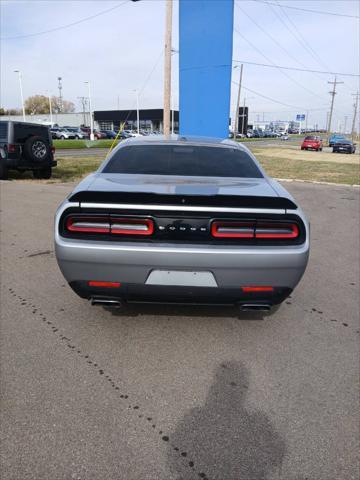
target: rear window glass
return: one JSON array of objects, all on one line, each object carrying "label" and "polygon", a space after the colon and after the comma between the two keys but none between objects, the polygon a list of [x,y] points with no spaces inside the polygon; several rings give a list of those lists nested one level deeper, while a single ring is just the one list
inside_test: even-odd
[{"label": "rear window glass", "polygon": [[109,162],[105,166],[102,172],[109,173],[163,175],[229,177],[262,178],[262,173],[247,152],[234,148],[222,148],[201,146],[149,145],[137,146],[128,146],[121,148],[115,152]]},{"label": "rear window glass", "polygon": [[38,125],[34,125],[25,123],[17,122],[19,123],[14,123],[14,143],[21,143],[25,141],[30,136],[40,136],[47,140],[49,139],[49,128],[45,126]]},{"label": "rear window glass", "polygon": [[305,140],[317,140],[320,138],[316,136],[307,136],[306,135]]}]

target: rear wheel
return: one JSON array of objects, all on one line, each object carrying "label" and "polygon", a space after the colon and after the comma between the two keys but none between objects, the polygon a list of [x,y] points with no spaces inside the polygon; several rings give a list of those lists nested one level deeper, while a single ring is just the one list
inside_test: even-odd
[{"label": "rear wheel", "polygon": [[48,158],[50,151],[50,145],[46,142],[44,138],[38,136],[34,136],[27,139],[24,145],[24,149],[25,157],[29,160],[33,162],[42,162]]},{"label": "rear wheel", "polygon": [[42,169],[36,170],[34,170],[33,173],[34,178],[39,179],[50,179],[52,174],[52,169],[51,167],[47,167]]}]

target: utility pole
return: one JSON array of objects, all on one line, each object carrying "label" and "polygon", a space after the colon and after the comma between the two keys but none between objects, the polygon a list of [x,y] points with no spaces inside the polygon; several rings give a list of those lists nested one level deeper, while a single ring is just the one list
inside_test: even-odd
[{"label": "utility pole", "polygon": [[137,134],[140,134],[140,125],[139,108],[139,94],[138,90],[135,90],[136,94],[136,98],[137,112]]},{"label": "utility pole", "polygon": [[87,97],[83,96],[79,97],[77,98],[79,98],[82,105],[83,115],[83,125],[86,126],[86,113],[87,99],[88,101]]},{"label": "utility pole", "polygon": [[334,100],[336,93],[336,86],[339,84],[345,83],[343,82],[338,82],[336,76],[333,82],[329,81],[328,80],[328,84],[332,84],[333,86],[333,90],[328,93],[332,96],[331,103],[329,118],[327,131],[329,135],[331,132],[331,125],[333,112]]},{"label": "utility pole", "polygon": [[87,84],[88,88],[89,109],[90,121],[90,140],[93,141],[94,139],[94,134],[93,115],[92,109],[91,94],[91,88],[90,81],[86,81],[83,83]]},{"label": "utility pole", "polygon": [[48,93],[49,106],[50,120],[51,126],[54,126],[51,124],[53,124],[52,107],[51,97],[49,91]]},{"label": "utility pole", "polygon": [[346,131],[348,116],[346,116],[348,115],[344,116],[344,133],[346,136]]},{"label": "utility pole", "polygon": [[359,101],[359,92],[356,93],[351,95],[355,97],[355,101],[353,105],[354,109],[353,119],[352,121],[351,136],[353,142],[355,135],[355,126],[357,113],[357,109]]},{"label": "utility pole", "polygon": [[241,64],[240,69],[240,73],[239,86],[237,98],[236,108],[235,115],[234,134],[234,138],[236,138],[236,134],[239,133],[239,117],[240,99],[242,83],[243,68],[243,64]]},{"label": "utility pole", "polygon": [[305,129],[305,133],[307,132],[308,128],[308,121],[309,111],[306,111],[306,115],[305,122],[306,120]]},{"label": "utility pole", "polygon": [[163,117],[163,131],[164,135],[170,135],[170,115],[171,93],[171,54],[172,32],[172,0],[166,0],[166,13],[165,36],[164,61],[164,94]]},{"label": "utility pole", "polygon": [[14,70],[14,73],[17,73],[18,75],[20,91],[22,107],[23,116],[23,120],[24,122],[26,121],[25,108],[23,95],[22,82],[22,75],[20,70]]},{"label": "utility pole", "polygon": [[58,81],[59,99],[59,112],[61,113],[63,109],[62,94],[62,77],[58,77]]}]

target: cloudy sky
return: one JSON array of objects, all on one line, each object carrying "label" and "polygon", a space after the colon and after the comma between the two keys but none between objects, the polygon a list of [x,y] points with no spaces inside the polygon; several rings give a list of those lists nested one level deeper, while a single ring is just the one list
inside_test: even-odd
[{"label": "cloudy sky", "polygon": [[[63,78],[63,97],[74,102],[80,111],[79,97],[87,94],[84,81],[91,80],[94,109],[134,108],[135,104],[135,89],[141,90],[140,108],[161,108],[162,100],[163,49],[164,36],[165,4],[164,0],[143,0],[134,3],[130,1],[44,0],[0,0],[1,14],[1,78],[0,103],[4,108],[20,107],[19,89],[15,69],[22,70],[24,96],[49,93],[57,95],[57,76]],[[359,2],[349,0],[238,0],[235,4],[233,61],[238,61],[276,65],[304,69],[359,74],[359,17]],[[334,75],[278,69],[245,63],[242,83],[248,90],[244,91],[251,114],[250,119],[293,119],[296,113],[309,112],[309,124],[318,123],[324,126],[330,101],[328,80],[333,80]],[[335,101],[335,125],[344,124],[346,115],[349,129],[354,100],[351,94],[359,90],[359,77],[339,75],[340,83]],[[178,107],[178,54],[173,54],[173,105]],[[174,1],[173,34],[173,48],[178,49],[178,1]],[[232,83],[232,112],[234,107],[236,86]],[[233,70],[233,81],[238,82],[239,68]]]}]

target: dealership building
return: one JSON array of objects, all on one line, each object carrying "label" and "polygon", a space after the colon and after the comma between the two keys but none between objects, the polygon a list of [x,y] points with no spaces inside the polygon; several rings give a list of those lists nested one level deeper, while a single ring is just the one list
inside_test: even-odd
[{"label": "dealership building", "polygon": [[[100,130],[113,130],[119,128],[124,124],[124,129],[133,130],[137,128],[137,110],[106,110],[104,111],[94,111],[94,119]],[[139,116],[140,130],[163,132],[163,109],[141,109],[139,112]],[[171,110],[171,130],[173,125],[174,132],[178,132],[179,124],[179,112],[175,110]]]},{"label": "dealership building", "polygon": [[[113,130],[124,124],[125,129],[133,130],[137,129],[137,110],[106,110],[102,111],[93,111],[95,129],[104,130]],[[68,126],[79,127],[85,125],[90,126],[90,117],[89,112],[79,112],[77,113],[53,113],[52,118],[47,114],[26,115],[26,121],[30,122],[43,124],[51,126]],[[139,109],[140,129],[143,130],[161,132],[163,131],[163,109]],[[174,124],[174,132],[178,132],[179,124],[179,112],[176,110],[171,110],[171,128]],[[0,116],[1,120],[23,121],[22,115]]]}]

